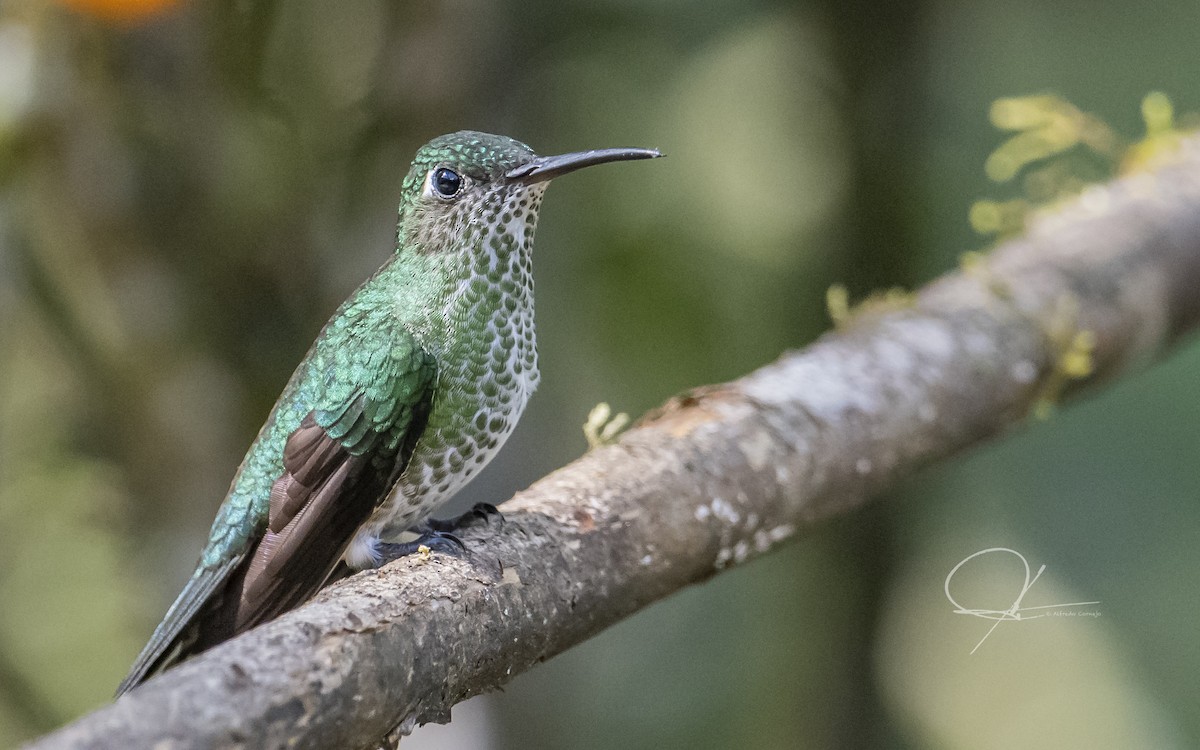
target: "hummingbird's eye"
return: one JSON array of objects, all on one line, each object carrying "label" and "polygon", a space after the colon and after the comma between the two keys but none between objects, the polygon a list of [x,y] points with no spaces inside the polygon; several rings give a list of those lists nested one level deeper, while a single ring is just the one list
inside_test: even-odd
[{"label": "hummingbird's eye", "polygon": [[462,188],[463,180],[461,176],[453,170],[446,167],[438,167],[432,174],[430,180],[431,185],[436,193],[441,197],[447,199],[452,198],[458,194]]}]

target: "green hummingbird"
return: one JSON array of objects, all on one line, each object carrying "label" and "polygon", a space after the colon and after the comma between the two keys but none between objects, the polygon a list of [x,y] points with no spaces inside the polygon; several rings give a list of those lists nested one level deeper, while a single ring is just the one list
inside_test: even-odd
[{"label": "green hummingbird", "polygon": [[446,551],[462,543],[425,525],[423,537],[406,545],[383,542],[420,525],[489,462],[512,432],[539,380],[533,313],[532,244],[544,190],[550,179],[589,165],[661,156],[652,149],[602,149],[540,158],[527,145],[503,136],[462,131],[436,138],[419,149],[401,188],[396,252],[340,306],[297,367],[245,457],[218,512],[196,569],[117,690],[119,696],[151,675],[303,603],[321,587],[342,560],[351,570],[375,567],[424,543]]}]

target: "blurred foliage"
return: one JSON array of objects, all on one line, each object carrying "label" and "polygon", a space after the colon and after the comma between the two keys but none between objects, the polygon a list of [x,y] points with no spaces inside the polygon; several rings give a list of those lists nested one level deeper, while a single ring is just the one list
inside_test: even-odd
[{"label": "blurred foliage", "polygon": [[[991,105],[990,119],[997,128],[1017,132],[990,154],[984,165],[988,177],[998,183],[1010,182],[1022,172],[1027,172],[1022,181],[1023,197],[1005,201],[979,200],[970,207],[970,223],[977,232],[1005,237],[1017,234],[1023,230],[1030,213],[1036,208],[1052,208],[1058,201],[1078,195],[1086,185],[1138,170],[1150,168],[1170,157],[1189,130],[1176,127],[1172,102],[1161,92],[1152,92],[1142,100],[1141,112],[1145,125],[1145,136],[1139,141],[1127,144],[1101,118],[1083,112],[1058,96],[1045,95],[999,99]],[[1186,120],[1194,124],[1198,118],[1189,115]]]},{"label": "blurred foliage", "polygon": [[843,283],[835,283],[828,288],[825,295],[826,311],[832,324],[839,330],[847,330],[854,324],[872,316],[909,307],[913,304],[915,298],[913,294],[899,287],[873,291],[864,299],[854,304],[850,302],[849,291]]},{"label": "blurred foliage", "polygon": [[584,435],[590,448],[596,448],[615,443],[621,432],[630,424],[630,416],[624,412],[613,414],[611,407],[607,402],[600,402],[589,413],[586,421],[583,426]]},{"label": "blurred foliage", "polygon": [[[599,401],[636,414],[687,387],[735,377],[814,337],[827,325],[825,289],[835,313],[875,288],[919,285],[975,246],[966,197],[993,193],[979,165],[998,175],[1031,175],[1064,156],[1079,157],[1018,199],[1046,203],[1072,178],[1138,168],[1168,149],[1179,131],[1165,96],[1145,99],[1146,138],[1130,147],[1111,134],[1139,132],[1132,103],[1152,89],[1170,91],[1185,112],[1200,102],[1193,61],[1200,6],[1180,0],[1033,3],[608,0],[415,2],[7,0],[0,6],[0,606],[0,746],[8,746],[103,704],[187,575],[235,466],[293,366],[337,303],[389,253],[399,184],[413,150],[433,135],[466,127],[508,133],[546,153],[602,146],[661,146],[670,159],[573,175],[550,191],[539,233],[536,275],[544,385],[505,452],[457,502],[496,501],[587,449],[579,426]],[[1194,343],[1150,371],[909,485],[901,502],[875,503],[764,560],[678,595],[461,709],[439,741],[455,747],[993,747],[1187,747],[1199,745],[1197,604],[1187,572],[1200,565],[1200,466],[1195,459],[1200,349]],[[1100,600],[1102,617],[1004,626],[972,657],[982,622],[954,616],[941,591],[946,572],[973,551],[1006,545],[1049,567],[1030,596],[1038,602]],[[1086,362],[1075,330],[1064,341],[1066,375]],[[1016,134],[1001,150],[985,115],[994,100],[993,116]],[[1050,90],[1062,98],[1002,99],[1011,93]]]}]

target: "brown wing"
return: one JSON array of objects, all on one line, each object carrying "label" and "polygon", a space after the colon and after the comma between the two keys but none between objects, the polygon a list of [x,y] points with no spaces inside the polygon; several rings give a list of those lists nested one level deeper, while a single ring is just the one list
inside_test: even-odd
[{"label": "brown wing", "polygon": [[332,439],[310,414],[287,439],[283,459],[285,473],[272,485],[268,527],[254,551],[243,581],[233,625],[236,634],[300,605],[320,587],[341,556],[357,529],[365,522],[390,489],[395,472],[374,465],[369,455],[352,455],[339,441]]},{"label": "brown wing", "polygon": [[[354,534],[389,493],[410,458],[413,448],[423,431],[432,399],[427,393],[392,424],[405,428],[390,438],[382,433],[366,440],[375,450],[363,450],[364,440],[355,440],[351,449],[316,422],[316,412],[310,413],[287,439],[283,456],[284,472],[271,488],[267,529],[218,605],[208,612],[193,652],[198,652],[301,605],[321,587],[341,557]],[[348,433],[363,438],[360,420],[367,419],[360,400],[349,411],[340,413],[342,428],[334,427],[344,436],[346,423],[354,423]]]},{"label": "brown wing", "polygon": [[[209,594],[187,598],[195,607],[179,616],[173,607],[165,623],[184,622],[169,639],[156,637],[151,644],[163,643],[167,646],[146,650],[118,690],[119,696],[153,673],[298,606],[319,589],[354,534],[385,496],[409,457],[415,437],[382,454],[366,452],[357,455],[328,433],[310,413],[287,439],[283,454],[284,473],[275,481],[270,494],[268,524],[262,537],[245,558],[234,558],[216,575],[193,577],[193,581],[216,581]],[[414,432],[418,435],[424,426],[424,410],[421,419]]]},{"label": "brown wing", "polygon": [[[422,435],[432,405],[437,361],[403,330],[391,331],[390,348],[366,347],[353,335],[345,348],[322,358],[322,376],[310,383],[316,396],[310,412],[284,441],[281,472],[264,498],[258,488],[248,513],[254,514],[256,541],[243,538],[235,548],[217,548],[218,563],[201,563],[156,630],[118,690],[123,693],[153,674],[301,604],[318,589],[338,562],[354,534],[390,492]],[[308,386],[294,379],[280,400],[288,409]],[[259,439],[247,460],[264,448]]]}]

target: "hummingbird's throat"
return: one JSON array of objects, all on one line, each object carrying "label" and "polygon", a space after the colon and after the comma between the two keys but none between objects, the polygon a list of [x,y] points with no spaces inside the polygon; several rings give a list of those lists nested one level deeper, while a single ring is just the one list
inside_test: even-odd
[{"label": "hummingbird's throat", "polygon": [[461,247],[466,256],[461,259],[461,267],[470,269],[468,282],[477,293],[489,286],[491,295],[497,296],[496,304],[503,304],[506,297],[516,296],[531,306],[533,301],[524,299],[532,292],[532,250],[544,185],[508,185],[505,189],[495,188],[495,195],[489,195],[485,203],[486,209],[475,213],[463,230]]},{"label": "hummingbird's throat", "polygon": [[[480,253],[493,254],[515,244],[531,243],[546,184],[507,183],[484,188],[477,188],[451,203],[435,201],[416,206],[413,212],[402,221],[399,232],[402,246],[422,255],[472,256]],[[474,264],[465,259],[454,261],[469,267]]]}]

